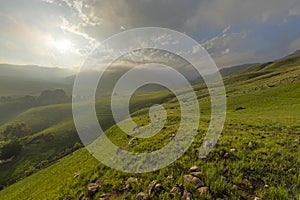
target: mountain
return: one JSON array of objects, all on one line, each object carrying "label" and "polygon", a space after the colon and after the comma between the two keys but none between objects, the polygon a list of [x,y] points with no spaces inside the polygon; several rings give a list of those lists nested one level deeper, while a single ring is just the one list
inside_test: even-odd
[{"label": "mountain", "polygon": [[44,90],[65,89],[70,93],[71,91],[72,85],[65,80],[64,78],[76,73],[70,70],[58,68],[52,68],[30,65],[18,65],[0,64],[0,96],[7,96],[18,97],[28,95],[36,95],[40,93]]},{"label": "mountain", "polygon": [[220,74],[221,72],[222,77],[225,77],[238,72],[242,70],[246,69],[252,66],[258,64],[256,63],[248,63],[250,64],[246,64],[238,65],[234,66],[220,69]]},{"label": "mountain", "polygon": [[[61,159],[50,166],[35,173],[0,191],[0,199],[97,199],[109,197],[113,199],[136,199],[139,192],[150,193],[151,199],[169,199],[174,195],[176,199],[181,199],[182,193],[192,195],[194,199],[253,199],[257,197],[264,199],[299,199],[299,162],[300,120],[299,116],[300,108],[300,56],[293,56],[251,66],[225,77],[224,81],[227,93],[227,119],[221,136],[217,145],[205,159],[198,158],[197,150],[202,142],[210,121],[210,99],[205,84],[201,83],[195,85],[201,111],[201,121],[198,129],[198,133],[192,145],[182,157],[164,169],[149,173],[135,174],[122,172],[111,169],[100,163],[83,148]],[[142,93],[135,100],[132,105],[134,109],[132,115],[136,123],[142,126],[149,123],[148,108],[153,103],[162,103],[168,113],[168,118],[162,132],[148,139],[139,139],[129,144],[132,138],[124,134],[111,120],[105,132],[108,138],[115,144],[125,150],[136,152],[146,152],[156,150],[166,145],[172,138],[180,121],[180,107],[177,100],[164,91],[158,91],[154,93]],[[46,144],[48,132],[58,138],[62,133],[64,138],[70,138],[73,133],[65,137],[67,128],[59,124],[72,120],[70,115],[60,115],[66,111],[55,111],[57,106],[50,106],[28,111],[16,118],[14,122],[26,120],[36,134],[32,137],[38,137],[37,142],[30,144],[31,148],[38,148],[39,144]],[[159,190],[149,190],[149,186],[154,180],[162,186]],[[44,125],[37,121],[42,112],[46,118],[52,119],[49,124],[43,119]],[[97,104],[98,109],[110,109],[103,100]],[[198,166],[200,173],[194,173],[190,174],[189,169],[194,165]],[[20,168],[15,168],[6,175],[20,173]],[[87,190],[90,183],[98,187],[92,192]],[[56,145],[63,145],[63,141],[52,146],[47,153],[52,152]],[[179,193],[171,193],[176,186]],[[28,155],[32,155],[35,151],[29,151]],[[52,115],[46,112],[53,109]],[[2,165],[1,174],[6,165]],[[193,178],[191,182],[188,177]]]}]

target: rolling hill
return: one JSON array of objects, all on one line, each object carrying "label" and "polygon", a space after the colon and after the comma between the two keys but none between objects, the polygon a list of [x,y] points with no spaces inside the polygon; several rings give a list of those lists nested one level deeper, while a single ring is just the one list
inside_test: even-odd
[{"label": "rolling hill", "polygon": [[[227,120],[221,137],[217,145],[206,159],[200,159],[195,152],[202,142],[210,117],[210,102],[205,85],[201,83],[194,87],[198,96],[201,113],[201,121],[199,125],[198,134],[189,150],[178,160],[166,168],[151,173],[137,174],[125,173],[108,168],[95,159],[83,148],[78,150],[63,158],[54,164],[0,191],[0,199],[96,199],[108,197],[112,199],[136,199],[139,192],[149,193],[149,184],[154,180],[161,185],[160,190],[150,191],[150,199],[169,199],[172,195],[176,199],[181,199],[181,195],[192,195],[194,199],[253,199],[257,197],[264,199],[300,199],[300,161],[299,157],[300,151],[300,120],[299,116],[300,108],[300,56],[294,55],[264,64],[256,64],[224,78],[227,94]],[[168,143],[179,121],[180,114],[177,100],[165,92],[148,93],[141,92],[132,103],[134,120],[139,124],[143,125],[147,124],[149,117],[146,108],[155,103],[161,103],[167,110],[170,118],[162,132],[148,139],[139,140],[131,146],[127,146],[130,139],[116,126],[110,126],[114,123],[108,116],[105,134],[117,145],[127,150],[138,152],[152,151],[161,147]],[[53,149],[73,137],[71,121],[69,117],[68,105],[57,105],[32,109],[16,118],[14,122],[27,120],[26,123],[33,127],[35,134],[27,137],[34,141],[35,137],[45,139],[49,132],[63,138],[51,144]],[[201,174],[191,182],[188,178],[190,167],[197,165]],[[41,113],[53,120],[46,124],[36,121]],[[97,103],[98,109],[108,109],[105,99]],[[97,184],[97,189],[92,193],[88,192],[88,185],[92,183]],[[40,146],[37,148],[48,149],[47,154],[51,151],[51,146]],[[178,186],[179,193],[171,192]],[[53,112],[49,111],[60,109],[65,111]]]}]

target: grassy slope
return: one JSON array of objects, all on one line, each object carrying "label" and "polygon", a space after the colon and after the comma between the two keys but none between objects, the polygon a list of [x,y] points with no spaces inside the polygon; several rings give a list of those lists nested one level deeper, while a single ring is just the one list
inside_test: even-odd
[{"label": "grassy slope", "polygon": [[[67,195],[76,199],[82,194],[87,195],[87,184],[99,180],[101,184],[100,192],[95,195],[98,196],[104,192],[115,192],[115,198],[123,199],[127,197],[132,198],[140,191],[145,191],[150,181],[156,179],[164,185],[167,192],[175,185],[182,182],[182,177],[187,171],[189,167],[195,164],[199,166],[205,175],[203,185],[210,187],[210,194],[199,196],[193,185],[185,185],[186,189],[193,193],[195,199],[227,198],[234,199],[248,199],[258,196],[268,199],[299,199],[300,186],[300,161],[298,156],[300,152],[299,145],[295,140],[300,138],[300,120],[299,116],[300,108],[300,101],[299,58],[294,58],[293,63],[280,61],[272,62],[273,67],[258,65],[230,77],[225,80],[228,97],[228,114],[226,124],[218,145],[210,154],[208,160],[201,160],[191,154],[191,150],[201,144],[202,134],[199,134],[189,150],[184,156],[170,166],[157,172],[136,175],[115,171],[104,166],[94,159],[86,150],[82,149],[62,159],[57,163],[26,178],[0,192],[0,199],[64,199]],[[157,136],[148,140],[141,141],[133,149],[137,151],[151,150],[155,148],[162,136]],[[201,109],[204,111],[200,125],[199,132],[204,133],[207,127],[208,109],[209,105],[207,97],[199,100]],[[126,143],[122,139],[122,134],[117,127],[108,128],[107,133],[115,143],[126,148]],[[138,182],[133,184],[135,189],[127,191],[121,191],[129,177],[138,177]],[[179,115],[177,111],[178,103],[170,101],[164,105],[171,110],[173,118]],[[142,124],[147,122],[148,116],[141,110],[136,120]],[[164,139],[173,131],[173,127],[169,126],[162,134]],[[221,150],[226,150],[229,154],[229,158],[223,158],[217,153]],[[153,199],[161,199],[169,197],[166,192]],[[80,171],[80,177],[73,178],[74,173]],[[236,154],[228,151],[232,148],[237,148]],[[270,189],[264,189],[265,184],[269,185]],[[246,109],[237,111],[238,106]],[[166,176],[172,176],[169,180]]]},{"label": "grassy slope", "polygon": [[[0,131],[4,130],[6,126],[10,124],[24,122],[33,130],[31,135],[23,139],[24,143],[24,148],[20,155],[11,162],[9,163],[0,165],[0,184],[4,185],[12,183],[31,174],[52,163],[59,158],[75,150],[74,144],[80,141],[75,128],[72,118],[71,104],[60,104],[58,105],[53,105],[34,108],[28,110],[22,113],[13,120],[1,126]],[[97,101],[96,108],[98,112],[98,118],[104,128],[110,127],[114,122],[109,112],[110,108],[110,100],[104,98]],[[156,103],[161,103],[167,97],[168,93],[159,93],[146,94],[139,94],[135,96],[133,103],[138,109],[149,105],[149,102]]]}]

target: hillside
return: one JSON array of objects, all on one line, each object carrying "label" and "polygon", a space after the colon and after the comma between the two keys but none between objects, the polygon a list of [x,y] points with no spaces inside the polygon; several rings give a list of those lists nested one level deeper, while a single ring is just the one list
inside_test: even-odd
[{"label": "hillside", "polygon": [[18,97],[28,95],[36,95],[40,93],[44,90],[55,89],[59,88],[67,90],[70,93],[72,85],[67,82],[65,78],[76,73],[70,70],[58,68],[51,68],[39,66],[25,65],[20,65],[0,64],[0,69],[1,73],[0,76],[0,96],[16,96]]},{"label": "hillside", "polygon": [[[210,114],[210,104],[204,84],[195,85],[201,111],[201,122],[199,126],[198,134],[190,149],[178,160],[168,167],[155,172],[142,174],[131,174],[113,170],[101,164],[96,160],[83,148],[61,159],[56,163],[14,184],[0,192],[0,199],[85,199],[97,199],[103,194],[114,199],[136,199],[138,192],[148,193],[148,186],[154,179],[162,185],[163,189],[150,193],[151,199],[170,199],[172,189],[177,184],[182,186],[178,187],[182,191],[175,195],[175,199],[180,199],[181,193],[190,194],[195,199],[253,199],[257,197],[265,199],[300,199],[300,157],[300,120],[299,116],[300,108],[300,56],[292,56],[268,63],[255,65],[225,78],[228,104],[226,124],[218,144],[206,159],[199,159],[195,151],[200,145],[208,125]],[[163,104],[167,110],[171,119],[161,133],[149,139],[139,140],[131,147],[127,147],[129,140],[118,127],[107,125],[106,135],[116,144],[125,149],[138,152],[150,151],[161,147],[169,141],[178,121],[180,115],[178,101],[168,98],[158,91],[152,100],[146,94],[136,97],[134,118],[138,124],[147,124],[149,118],[145,108],[154,102]],[[57,118],[52,116],[56,121],[51,124],[43,125],[43,129],[47,127],[54,133],[62,134],[66,128],[60,123],[68,123],[63,120],[64,114]],[[199,182],[188,181],[183,175],[189,174],[189,167],[197,165],[202,173],[199,177]],[[95,183],[100,186],[94,194],[88,194],[87,186],[91,183]],[[20,116],[20,120],[28,119],[30,126],[35,127],[34,120],[30,122],[34,115],[26,117]],[[102,101],[101,106],[105,106]],[[29,111],[28,115],[33,112]]]}]

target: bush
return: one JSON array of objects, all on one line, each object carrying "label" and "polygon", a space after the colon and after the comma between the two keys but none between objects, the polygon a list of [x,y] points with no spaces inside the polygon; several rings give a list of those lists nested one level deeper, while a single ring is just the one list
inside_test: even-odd
[{"label": "bush", "polygon": [[18,140],[14,140],[4,145],[1,150],[0,159],[3,160],[11,158],[11,157],[19,155],[20,151],[21,153],[22,147],[21,143]]}]

